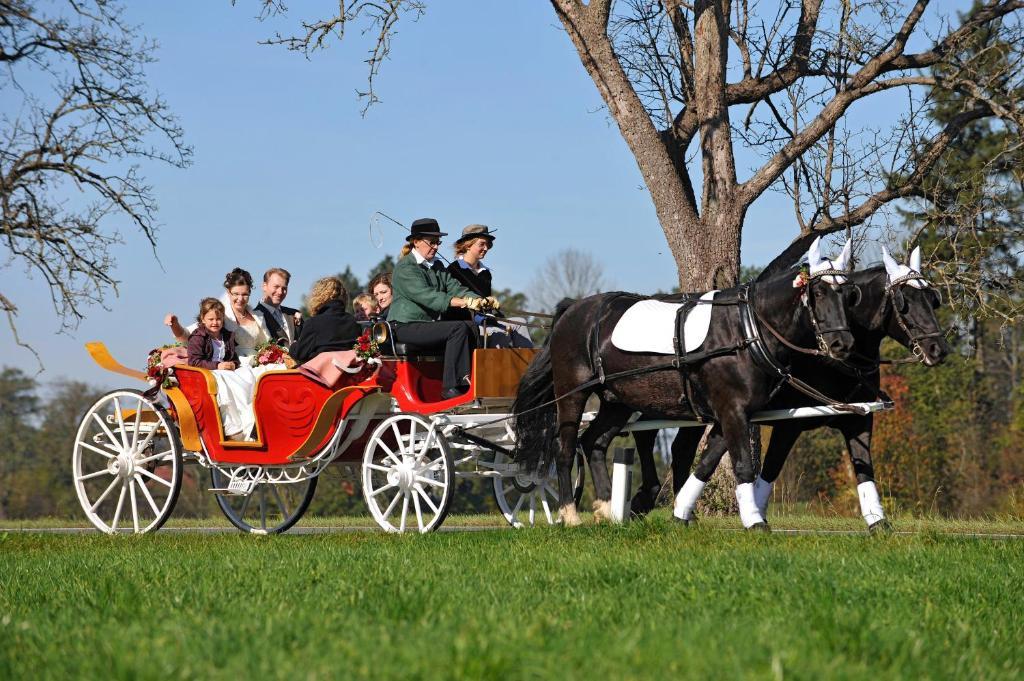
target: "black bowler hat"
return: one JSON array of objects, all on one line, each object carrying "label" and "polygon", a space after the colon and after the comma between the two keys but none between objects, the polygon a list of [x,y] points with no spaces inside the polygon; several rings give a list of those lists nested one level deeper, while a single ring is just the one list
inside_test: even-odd
[{"label": "black bowler hat", "polygon": [[488,226],[477,224],[471,224],[463,229],[462,235],[455,241],[455,245],[471,239],[480,238],[488,239],[492,244],[495,238],[494,233],[498,230],[490,230]]},{"label": "black bowler hat", "polygon": [[407,237],[408,241],[419,238],[436,237],[442,237],[448,234],[440,231],[439,223],[434,218],[422,218],[416,220],[412,223],[410,233]]}]

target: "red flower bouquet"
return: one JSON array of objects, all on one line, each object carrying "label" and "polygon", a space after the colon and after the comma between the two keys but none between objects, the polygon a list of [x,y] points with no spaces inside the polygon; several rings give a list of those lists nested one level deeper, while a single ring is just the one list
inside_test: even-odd
[{"label": "red flower bouquet", "polygon": [[148,355],[146,367],[146,374],[148,382],[153,386],[158,385],[163,388],[173,387],[174,383],[168,373],[168,368],[162,362],[162,357],[165,350],[184,347],[184,343],[176,343],[163,345],[150,351]]},{"label": "red flower bouquet", "polygon": [[367,328],[362,333],[353,347],[356,353],[357,358],[368,363],[380,363],[378,362],[371,362],[371,360],[377,360],[381,355],[378,344],[374,339],[371,333],[371,329]]},{"label": "red flower bouquet", "polygon": [[296,367],[296,363],[287,352],[287,348],[277,341],[266,341],[256,346],[251,362],[252,367],[256,367],[273,364],[284,364],[288,369]]}]

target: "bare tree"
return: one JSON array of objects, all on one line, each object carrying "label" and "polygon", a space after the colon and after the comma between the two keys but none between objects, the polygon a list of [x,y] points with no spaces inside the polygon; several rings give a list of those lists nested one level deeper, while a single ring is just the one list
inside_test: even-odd
[{"label": "bare tree", "polygon": [[[117,290],[111,246],[123,240],[113,223],[124,217],[156,248],[155,202],[150,188],[140,174],[139,161],[158,161],[185,168],[190,162],[191,149],[183,144],[182,131],[163,100],[149,93],[143,68],[153,60],[154,44],[140,37],[136,28],[125,23],[120,4],[112,0],[72,0],[50,3],[48,10],[26,0],[0,0],[0,89],[7,105],[0,121],[0,200],[3,244],[7,251],[5,267],[19,267],[47,283],[62,329],[75,328],[88,304],[102,304],[108,292]],[[0,304],[20,345],[14,319],[17,308],[12,292],[0,290]]]},{"label": "bare tree", "polygon": [[579,299],[606,289],[609,285],[603,266],[588,253],[573,249],[564,249],[548,257],[538,269],[529,288],[529,297],[531,305],[547,311],[553,310],[559,301],[565,298]]},{"label": "bare tree", "polygon": [[[783,0],[772,4],[751,0],[549,0],[639,166],[679,270],[681,287],[692,291],[732,283],[738,274],[741,233],[747,210],[768,189],[791,195],[799,232],[791,253],[797,252],[811,235],[851,229],[868,221],[887,205],[922,194],[922,184],[970,122],[992,118],[1016,129],[1021,119],[1019,54],[1024,45],[1019,16],[1024,0],[981,0],[962,17],[949,16],[949,7],[931,8],[929,0]],[[1000,77],[980,78],[964,54],[975,31],[990,27],[998,30],[1013,53]],[[876,130],[856,122],[858,102],[887,97],[885,106],[897,115],[891,126]],[[940,92],[962,93],[960,110],[940,125],[929,115]],[[392,0],[373,4],[384,17],[423,11],[423,2]],[[737,167],[737,149],[761,157],[743,178]],[[352,15],[343,11],[330,21],[335,29]],[[381,35],[389,39],[388,24],[380,24]],[[371,59],[371,81],[380,62]],[[902,104],[892,93],[903,93]]]}]

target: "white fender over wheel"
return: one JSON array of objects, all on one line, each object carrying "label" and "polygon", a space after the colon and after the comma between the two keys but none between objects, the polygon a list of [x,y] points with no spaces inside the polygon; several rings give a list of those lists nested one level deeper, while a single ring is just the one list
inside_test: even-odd
[{"label": "white fender over wheel", "polygon": [[182,447],[176,426],[164,408],[138,391],[123,389],[102,395],[86,412],[76,434],[72,456],[73,477],[76,493],[87,518],[98,529],[107,533],[129,532],[138,533],[153,532],[162,526],[174,508],[182,481]]},{"label": "white fender over wheel", "polygon": [[424,533],[437,529],[443,522],[448,512],[454,490],[454,465],[447,439],[428,419],[417,414],[401,413],[386,417],[373,432],[365,446],[361,474],[363,494],[372,516],[380,527],[389,532],[402,532],[414,530]]}]

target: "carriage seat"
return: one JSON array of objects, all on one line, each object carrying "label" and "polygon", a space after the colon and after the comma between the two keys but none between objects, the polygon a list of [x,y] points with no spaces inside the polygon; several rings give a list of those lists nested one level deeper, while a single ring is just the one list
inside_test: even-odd
[{"label": "carriage seat", "polygon": [[426,348],[410,344],[398,342],[394,339],[390,321],[383,320],[376,323],[373,327],[373,335],[382,355],[404,359],[420,361],[443,360],[443,350],[439,348]]}]

